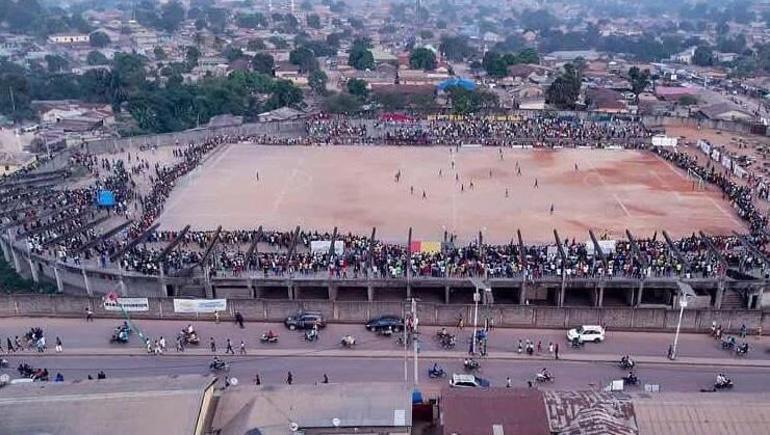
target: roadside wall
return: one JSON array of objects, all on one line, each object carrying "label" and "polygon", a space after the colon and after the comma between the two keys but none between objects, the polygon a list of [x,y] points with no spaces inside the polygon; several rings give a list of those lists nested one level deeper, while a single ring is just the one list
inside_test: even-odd
[{"label": "roadside wall", "polygon": [[[489,318],[493,326],[502,327],[563,329],[582,324],[602,324],[614,330],[670,331],[676,328],[679,311],[660,308],[610,308],[550,307],[507,305],[495,305],[488,307],[479,307],[479,319]],[[225,319],[231,318],[236,311],[240,312],[247,321],[281,321],[287,316],[301,310],[321,312],[331,323],[361,323],[379,315],[404,313],[404,305],[400,302],[373,302],[310,300],[300,301],[253,299],[229,299],[226,313],[221,316]],[[87,306],[93,310],[96,317],[121,318],[121,313],[104,310],[101,297],[57,295],[2,295],[0,299],[0,317],[83,317]],[[712,320],[722,325],[725,330],[737,332],[744,323],[751,332],[761,326],[765,331],[770,330],[770,313],[756,310],[685,310],[681,328],[686,331],[703,332],[709,331]],[[447,305],[421,302],[418,306],[418,316],[422,325],[456,325],[461,316],[468,325],[474,310],[473,305]],[[173,300],[169,298],[149,298],[149,310],[145,312],[132,312],[131,317],[143,319],[161,319],[210,320],[214,317],[209,314],[182,314],[174,312]]]}]

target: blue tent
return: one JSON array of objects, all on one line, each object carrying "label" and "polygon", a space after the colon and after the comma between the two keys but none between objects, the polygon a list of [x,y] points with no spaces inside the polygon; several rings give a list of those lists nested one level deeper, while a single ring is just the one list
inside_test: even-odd
[{"label": "blue tent", "polygon": [[445,91],[449,88],[457,86],[465,89],[469,91],[475,90],[477,86],[475,82],[469,79],[460,77],[453,77],[441,82],[437,86],[441,91]]}]

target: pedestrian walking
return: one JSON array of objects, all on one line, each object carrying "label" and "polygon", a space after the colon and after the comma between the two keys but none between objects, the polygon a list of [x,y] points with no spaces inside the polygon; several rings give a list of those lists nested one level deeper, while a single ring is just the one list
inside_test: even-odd
[{"label": "pedestrian walking", "polygon": [[410,186],[410,194],[413,195],[414,193],[414,187],[412,186]]},{"label": "pedestrian walking", "polygon": [[260,181],[259,172],[260,171],[256,171],[256,181]]},{"label": "pedestrian walking", "polygon": [[552,354],[554,351],[554,346],[553,342],[549,342],[548,350],[549,354]]},{"label": "pedestrian walking", "polygon": [[329,382],[329,381],[328,377],[326,373],[325,374],[324,372],[323,377],[322,383],[324,384],[328,384]]},{"label": "pedestrian walking", "polygon": [[246,351],[245,343],[242,339],[240,342],[239,349],[239,353],[242,355],[246,355],[247,352]]},{"label": "pedestrian walking", "polygon": [[10,337],[7,337],[7,352],[9,353],[13,352],[14,354],[16,350],[12,342]]},{"label": "pedestrian walking", "polygon": [[210,346],[211,352],[216,352],[216,345],[215,341],[213,337],[210,337]]},{"label": "pedestrian walking", "polygon": [[286,382],[289,385],[291,385],[293,381],[293,376],[291,372],[289,371],[287,375]]},{"label": "pedestrian walking", "polygon": [[539,179],[535,178],[533,187],[535,188],[539,188],[538,180]]},{"label": "pedestrian walking", "polygon": [[520,339],[518,340],[517,351],[518,353],[522,353],[523,349],[522,340]]},{"label": "pedestrian walking", "polygon": [[218,311],[215,311],[214,313],[215,323],[218,324],[220,323],[220,316]]},{"label": "pedestrian walking", "polygon": [[507,187],[505,190],[505,198],[508,198],[509,196],[509,191]]},{"label": "pedestrian walking", "polygon": [[16,351],[22,351],[24,348],[19,337],[20,336],[15,336],[15,339],[14,339]]},{"label": "pedestrian walking", "polygon": [[235,321],[238,326],[242,329],[244,329],[244,319],[242,315],[239,311],[236,311],[235,314]]},{"label": "pedestrian walking", "polygon": [[166,341],[164,337],[162,335],[159,340],[159,344],[161,351],[165,351],[166,349]]},{"label": "pedestrian walking", "polygon": [[506,380],[506,388],[511,388],[512,384],[512,381],[510,377],[507,377]]},{"label": "pedestrian walking", "polygon": [[163,354],[162,353],[162,350],[158,340],[155,340],[154,343],[154,354],[159,355]]},{"label": "pedestrian walking", "polygon": [[234,352],[231,341],[228,337],[226,340],[226,349],[225,353],[227,354],[229,353],[234,355]]},{"label": "pedestrian walking", "polygon": [[426,199],[427,198],[426,196],[426,192],[424,189],[422,192],[422,199]]},{"label": "pedestrian walking", "polygon": [[56,353],[62,353],[63,349],[62,345],[62,341],[58,335],[55,340],[56,343],[55,348]]},{"label": "pedestrian walking", "polygon": [[554,206],[555,205],[551,204],[550,209],[550,215],[553,215],[554,211]]},{"label": "pedestrian walking", "polygon": [[542,352],[542,344],[541,340],[538,340],[537,345],[537,352],[538,354]]},{"label": "pedestrian walking", "polygon": [[85,309],[86,317],[86,322],[93,321],[93,312],[90,307],[86,307]]},{"label": "pedestrian walking", "polygon": [[184,346],[181,335],[178,335],[176,339],[176,351],[179,352],[184,352]]},{"label": "pedestrian walking", "polygon": [[260,384],[261,386],[261,379],[258,373],[255,375],[254,382],[255,380],[255,385],[259,386]]},{"label": "pedestrian walking", "polygon": [[464,329],[464,320],[462,316],[460,316],[458,322],[457,328],[461,331]]},{"label": "pedestrian walking", "polygon": [[556,361],[557,360],[559,359],[559,345],[560,344],[556,343],[554,349],[554,353]]},{"label": "pedestrian walking", "polygon": [[230,385],[230,380],[229,376],[226,375],[224,381],[224,383],[223,390],[229,387]]},{"label": "pedestrian walking", "polygon": [[747,334],[747,328],[745,324],[742,324],[742,325],[740,329],[740,336],[741,338],[745,338]]}]

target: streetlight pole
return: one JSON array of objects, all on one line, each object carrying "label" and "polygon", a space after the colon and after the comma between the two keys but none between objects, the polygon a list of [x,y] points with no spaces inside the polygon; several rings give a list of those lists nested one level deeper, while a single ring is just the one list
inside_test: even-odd
[{"label": "streetlight pole", "polygon": [[671,352],[669,358],[672,360],[676,359],[678,341],[679,337],[680,331],[683,315],[683,311],[687,304],[687,297],[683,292],[679,298],[680,311],[679,312],[678,321],[674,339]]},{"label": "streetlight pole", "polygon": [[474,321],[473,328],[472,345],[472,349],[471,351],[474,356],[476,353],[476,342],[478,319],[478,308],[480,299],[480,295],[478,286],[476,286],[475,291],[473,298],[475,307],[474,308]]}]

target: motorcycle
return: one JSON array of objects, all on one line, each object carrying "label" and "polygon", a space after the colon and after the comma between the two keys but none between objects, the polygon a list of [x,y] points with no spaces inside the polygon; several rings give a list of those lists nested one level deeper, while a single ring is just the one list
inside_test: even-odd
[{"label": "motorcycle", "polygon": [[465,370],[469,372],[471,372],[476,371],[480,369],[480,363],[474,359],[465,359],[463,365]]},{"label": "motorcycle", "polygon": [[260,339],[261,343],[277,343],[278,341],[278,335],[274,334],[263,333]]},{"label": "motorcycle", "polygon": [[130,333],[131,333],[131,329],[128,325],[124,323],[114,329],[113,333],[110,339],[110,343],[119,343],[123,344],[128,342]]},{"label": "motorcycle", "polygon": [[734,385],[732,380],[728,378],[725,378],[725,380],[721,382],[717,382],[714,384],[714,388],[718,390],[725,389],[731,389]]},{"label": "motorcycle", "polygon": [[35,370],[32,366],[26,363],[21,363],[17,368],[17,370],[20,376],[27,378],[31,377],[34,374]]},{"label": "motorcycle", "polygon": [[304,340],[312,342],[318,340],[319,336],[318,337],[318,333],[315,329],[311,329],[306,331],[304,335]]},{"label": "motorcycle", "polygon": [[547,372],[542,372],[536,373],[535,377],[535,381],[539,383],[553,382],[556,380],[555,379],[550,373],[546,371]]},{"label": "motorcycle", "polygon": [[444,369],[439,366],[436,366],[429,368],[428,373],[429,378],[434,379],[442,378],[446,377],[446,373]]},{"label": "motorcycle", "polygon": [[640,382],[637,376],[632,373],[627,376],[622,378],[625,384],[630,385],[636,385]]},{"label": "motorcycle", "polygon": [[734,349],[736,345],[736,341],[735,337],[731,336],[721,341],[721,348],[723,349],[730,350]]},{"label": "motorcycle", "polygon": [[440,343],[442,348],[447,349],[452,349],[455,347],[456,343],[456,339],[454,335],[448,334],[441,339]]},{"label": "motorcycle", "polygon": [[198,335],[195,331],[191,331],[184,329],[181,334],[182,341],[186,345],[200,345],[200,339]]},{"label": "motorcycle", "polygon": [[619,367],[622,369],[627,370],[632,369],[635,365],[635,363],[631,358],[627,357],[623,357],[619,362]]},{"label": "motorcycle", "polygon": [[213,372],[228,371],[230,367],[228,362],[223,361],[219,360],[217,361],[212,361],[209,365],[209,370]]},{"label": "motorcycle", "polygon": [[356,341],[354,337],[350,335],[346,335],[341,338],[340,343],[343,347],[350,348],[352,348],[356,343]]},{"label": "motorcycle", "polygon": [[744,356],[748,353],[749,349],[749,346],[747,342],[735,347],[736,356]]},{"label": "motorcycle", "polygon": [[5,368],[9,367],[9,362],[7,359],[1,358],[0,359],[0,368]]},{"label": "motorcycle", "polygon": [[45,382],[49,381],[49,374],[47,370],[48,369],[38,369],[30,376],[33,380],[34,381],[41,381]]},{"label": "motorcycle", "polygon": [[582,341],[581,341],[577,338],[574,339],[570,341],[570,346],[573,348],[581,348],[586,344]]}]

